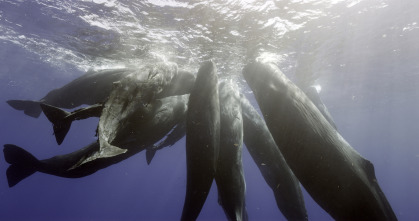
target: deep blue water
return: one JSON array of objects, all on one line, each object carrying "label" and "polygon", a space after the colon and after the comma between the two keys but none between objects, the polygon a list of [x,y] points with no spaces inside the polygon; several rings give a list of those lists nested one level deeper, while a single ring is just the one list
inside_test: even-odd
[{"label": "deep blue water", "polygon": [[[181,68],[196,71],[203,60],[214,59],[221,78],[231,78],[237,81],[246,95],[253,96],[239,74],[247,60],[261,55],[274,62],[292,79],[313,79],[322,89],[320,95],[331,113],[342,136],[363,156],[374,164],[377,179],[399,220],[416,220],[419,215],[419,139],[419,88],[419,5],[414,0],[328,1],[208,1],[192,4],[185,1],[43,1],[0,1],[0,144],[12,143],[22,147],[41,159],[77,150],[95,140],[94,134],[98,120],[92,119],[75,122],[61,147],[56,144],[49,121],[42,115],[37,120],[9,107],[5,101],[11,99],[39,99],[52,89],[59,87],[80,76],[87,70],[121,67],[166,60],[176,62]],[[12,188],[8,187],[6,177],[7,162],[0,156],[0,220],[178,220],[181,214],[186,186],[185,144],[183,139],[175,145],[158,152],[151,165],[147,165],[144,152],[85,178],[71,179],[36,173]],[[247,189],[246,202],[250,220],[285,220],[276,205],[273,195],[246,150],[243,159]],[[226,220],[218,201],[214,184],[198,220]],[[310,220],[332,220],[306,193],[306,205]]]}]

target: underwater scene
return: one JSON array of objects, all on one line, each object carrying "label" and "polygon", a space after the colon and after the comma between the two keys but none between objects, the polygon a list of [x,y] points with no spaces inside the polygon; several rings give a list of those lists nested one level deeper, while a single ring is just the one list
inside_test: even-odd
[{"label": "underwater scene", "polygon": [[419,55],[419,4],[414,0],[218,0],[197,1],[177,0],[0,0],[0,142],[3,149],[0,154],[0,220],[301,220],[417,220],[419,216]]}]

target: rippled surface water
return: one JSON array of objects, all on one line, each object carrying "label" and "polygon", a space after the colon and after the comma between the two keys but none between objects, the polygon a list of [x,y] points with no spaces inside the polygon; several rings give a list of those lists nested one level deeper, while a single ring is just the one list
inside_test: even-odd
[{"label": "rippled surface water", "polygon": [[[197,1],[155,0],[140,1],[92,0],[71,1],[45,0],[0,0],[0,90],[1,96],[0,143],[15,143],[23,146],[40,158],[44,158],[78,149],[94,139],[95,121],[80,122],[66,140],[72,140],[58,149],[54,143],[49,123],[45,118],[30,119],[9,107],[4,101],[11,99],[38,99],[50,90],[61,86],[90,69],[100,69],[137,66],[158,61],[174,61],[181,68],[195,72],[202,61],[211,59],[216,63],[220,78],[232,78],[240,84],[244,94],[252,95],[241,76],[241,70],[247,61],[257,58],[275,62],[287,76],[299,83],[317,84],[321,87],[321,96],[335,120],[339,130],[352,146],[375,165],[378,181],[400,220],[413,220],[418,216],[419,196],[419,152],[417,135],[419,130],[419,115],[417,111],[419,99],[419,4],[414,0],[283,0],[273,1],[251,0],[219,0]],[[177,146],[161,151],[150,167],[146,165],[143,153],[89,177],[75,180],[64,179],[41,174],[33,175],[14,188],[8,189],[5,174],[7,166],[2,157],[0,164],[0,216],[12,220],[175,220],[180,217],[186,184],[184,146],[182,140]],[[273,220],[284,219],[276,207],[273,197],[250,157],[246,153],[244,157],[247,186],[247,205],[250,220]],[[217,203],[215,189],[213,189],[200,218],[204,220],[226,219]],[[310,220],[332,219],[305,194]]]}]

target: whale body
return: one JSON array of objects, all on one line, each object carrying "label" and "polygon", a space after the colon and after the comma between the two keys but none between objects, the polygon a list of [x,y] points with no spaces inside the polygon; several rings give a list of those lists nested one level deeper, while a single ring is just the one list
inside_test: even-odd
[{"label": "whale body", "polygon": [[39,117],[42,111],[39,104],[43,103],[62,108],[71,109],[79,106],[83,104],[91,105],[104,102],[113,88],[112,83],[121,79],[135,71],[131,69],[116,69],[114,70],[90,71],[60,88],[55,89],[51,91],[41,99],[39,101],[23,100],[8,100],[7,103],[15,109],[19,110],[23,110],[26,115],[37,118]]},{"label": "whale body", "polygon": [[193,74],[183,70],[178,70],[177,65],[170,62],[158,62],[153,64],[141,66],[135,69],[128,68],[114,69],[109,69],[97,71],[90,71],[60,88],[54,89],[38,101],[28,100],[8,100],[7,103],[16,110],[22,110],[26,115],[37,118],[39,117],[42,111],[40,105],[42,103],[52,106],[68,109],[72,109],[84,104],[87,105],[94,105],[100,103],[104,103],[114,88],[114,82],[117,82],[129,76],[134,80],[138,82],[156,82],[148,85],[156,90],[149,90],[149,92],[155,92],[155,94],[150,93],[146,96],[148,100],[156,99],[176,95],[181,95],[189,93],[193,85],[195,77]]},{"label": "whale body", "polygon": [[276,144],[265,122],[256,110],[250,103],[246,97],[242,96],[241,99],[243,122],[244,136],[244,142],[252,158],[258,167],[266,182],[273,191],[276,201],[278,207],[284,216],[289,220],[307,220],[307,212],[305,207],[304,200],[298,179],[296,178],[286,162],[280,150]]},{"label": "whale body", "polygon": [[130,129],[138,134],[134,139],[119,138],[119,135],[113,139],[111,144],[119,148],[124,150],[124,153],[111,156],[113,152],[109,153],[107,149],[101,149],[99,142],[95,142],[77,151],[43,160],[39,160],[23,149],[13,144],[8,144],[4,145],[4,154],[6,160],[10,165],[7,171],[8,182],[10,187],[15,185],[25,178],[36,172],[40,172],[62,177],[73,178],[83,177],[88,175],[126,159],[143,150],[149,148],[162,139],[176,126],[184,123],[186,115],[189,95],[179,95],[177,96],[172,96],[161,99],[157,99],[146,107],[155,111],[148,111],[140,120],[136,119],[138,124],[132,125]]},{"label": "whale body", "polygon": [[297,87],[273,64],[256,62],[246,65],[243,71],[243,75],[254,94],[270,131],[288,164],[301,183],[316,202],[336,220],[397,220],[395,215],[376,179],[372,163],[365,159],[348,144],[344,139],[326,119],[305,94]]},{"label": "whale body", "polygon": [[[171,65],[158,64],[151,66],[147,69],[137,72],[128,74],[118,81],[108,83],[113,86],[111,91],[101,91],[107,96],[103,102],[94,104],[93,105],[70,112],[60,109],[63,106],[55,106],[46,103],[30,101],[18,101],[21,102],[32,102],[33,106],[40,107],[48,119],[53,125],[54,135],[59,146],[63,141],[71,126],[72,121],[85,119],[91,117],[101,117],[104,107],[106,110],[100,123],[100,127],[103,123],[103,119],[111,113],[110,119],[122,126],[122,122],[117,122],[121,117],[118,113],[122,113],[126,114],[138,110],[145,110],[136,106],[141,105],[146,106],[155,99],[160,99],[171,96],[189,94],[195,82],[195,75],[189,72],[170,69]],[[169,145],[173,145],[174,140],[178,140],[184,136],[184,126],[178,128],[166,142],[152,149],[156,150]],[[94,93],[99,93],[103,88],[99,86],[92,86],[91,91],[97,91]],[[67,88],[76,89],[72,81]],[[82,103],[82,100],[72,101],[74,103]],[[72,93],[66,90],[61,93]],[[84,82],[81,78],[78,82]],[[107,120],[107,125],[111,122]],[[128,122],[132,120],[128,118]],[[127,117],[122,118],[127,119]]]},{"label": "whale body", "polygon": [[215,176],[219,198],[219,203],[223,208],[228,220],[247,220],[247,213],[245,207],[245,195],[246,187],[244,177],[242,161],[243,127],[242,111],[240,101],[240,94],[236,85],[229,81],[224,81],[219,84],[220,121],[220,135],[219,154],[217,168]]},{"label": "whale body", "polygon": [[186,151],[187,183],[185,199],[181,220],[196,220],[206,200],[215,176],[218,161],[219,149],[220,117],[220,113],[218,89],[218,78],[216,72],[216,68],[212,60],[202,63],[198,71],[195,83],[190,94],[188,105],[188,111],[186,119]]}]

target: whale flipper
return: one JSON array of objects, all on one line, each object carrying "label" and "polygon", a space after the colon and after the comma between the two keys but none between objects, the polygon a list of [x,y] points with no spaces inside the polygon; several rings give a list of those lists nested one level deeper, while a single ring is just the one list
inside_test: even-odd
[{"label": "whale flipper", "polygon": [[147,163],[149,166],[151,162],[154,157],[157,150],[163,149],[165,147],[171,146],[175,144],[178,141],[185,136],[186,132],[186,123],[183,121],[175,126],[173,130],[167,135],[165,139],[158,144],[146,149],[146,157]]},{"label": "whale flipper", "polygon": [[37,165],[40,162],[34,156],[22,148],[12,144],[4,144],[4,154],[6,162],[11,164],[7,170],[7,175],[8,183],[9,187],[13,187],[22,180],[31,175],[37,171]]},{"label": "whale flipper", "polygon": [[71,120],[65,120],[65,119],[70,113],[53,106],[45,104],[40,104],[41,108],[45,115],[48,119],[53,125],[53,129],[56,140],[59,146],[62,143],[71,126],[72,122]]},{"label": "whale flipper", "polygon": [[174,145],[175,143],[185,136],[186,132],[186,123],[184,122],[180,122],[182,123],[177,124],[173,130],[168,134],[165,140],[161,142],[156,146],[155,147],[156,150],[159,150],[165,147]]},{"label": "whale flipper", "polygon": [[149,148],[151,149],[147,149],[146,152],[146,160],[148,165],[150,165],[150,164],[156,153],[157,149],[155,149]]},{"label": "whale flipper", "polygon": [[25,114],[32,117],[37,118],[39,117],[42,111],[39,104],[41,103],[40,101],[24,100],[8,100],[7,103],[13,108],[17,110],[23,110]]}]

